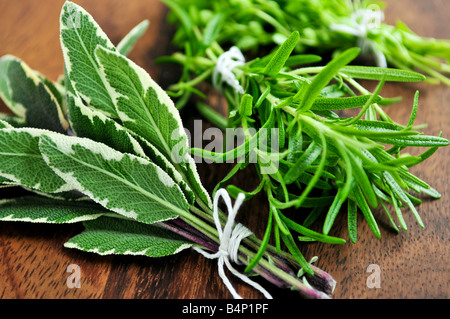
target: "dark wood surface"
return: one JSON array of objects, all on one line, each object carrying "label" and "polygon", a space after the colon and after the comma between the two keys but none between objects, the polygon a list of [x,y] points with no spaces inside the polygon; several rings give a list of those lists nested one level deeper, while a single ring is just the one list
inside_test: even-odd
[{"label": "dark wood surface", "polygon": [[[82,225],[65,225],[61,226],[6,222],[0,222],[0,299],[39,298],[113,298],[136,299],[199,298],[232,298],[218,276],[216,262],[208,260],[195,252],[185,251],[175,256],[159,259],[125,256],[101,256],[64,248],[62,243],[82,230]],[[317,265],[332,275],[338,282],[334,297],[340,299],[371,298],[417,298],[444,299],[449,297],[449,218],[450,196],[448,184],[450,147],[438,151],[432,158],[412,171],[442,193],[442,199],[433,201],[427,200],[417,208],[427,228],[421,230],[410,213],[404,213],[409,231],[397,234],[392,231],[381,211],[374,212],[380,220],[382,239],[375,239],[361,218],[358,229],[359,239],[357,243],[334,246],[317,243],[303,245],[301,249],[307,258],[319,256]],[[23,59],[33,68],[55,80],[64,68],[59,41],[59,14],[64,1],[0,0],[0,55],[13,54]],[[164,85],[176,79],[171,69],[154,64],[154,59],[171,51],[170,39],[173,29],[166,24],[167,9],[157,0],[103,0],[89,1],[77,1],[92,14],[115,44],[134,26],[145,18],[151,21],[150,28],[129,56],[138,64],[142,66],[159,82]],[[417,122],[430,124],[425,133],[437,135],[442,129],[445,137],[450,138],[450,87],[421,84],[396,84],[388,84],[383,91],[383,96],[403,96],[403,101],[388,109],[390,115],[403,124],[407,122],[415,90],[420,89],[420,105]],[[450,2],[446,0],[423,1],[419,0],[389,0],[385,20],[392,24],[399,18],[421,35],[442,38],[450,38]],[[242,221],[251,223],[251,229],[259,235],[264,228],[267,208],[263,198],[256,198],[243,206],[240,211]],[[223,166],[200,165],[199,170],[206,187],[211,190],[228,168]],[[66,282],[69,275],[66,271],[69,264],[79,265],[81,270],[81,288],[68,289]],[[371,263],[380,266],[381,288],[369,288],[366,283],[368,276],[367,268]],[[260,294],[237,280],[230,278],[243,298],[262,298]],[[347,237],[346,220],[343,216],[336,221],[337,227],[332,235]],[[269,288],[275,297],[298,298],[297,293]],[[238,177],[252,182],[252,173],[248,172]],[[183,119],[190,119],[196,115],[183,113]]]}]

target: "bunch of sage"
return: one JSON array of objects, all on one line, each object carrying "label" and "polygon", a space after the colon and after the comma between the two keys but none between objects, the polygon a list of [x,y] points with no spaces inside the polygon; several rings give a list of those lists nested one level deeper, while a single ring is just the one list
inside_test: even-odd
[{"label": "bunch of sage", "polygon": [[[148,24],[144,20],[115,47],[89,13],[73,2],[66,2],[62,8],[60,24],[60,36],[64,62],[64,74],[58,82],[51,81],[18,58],[10,55],[0,58],[0,95],[13,114],[2,114],[0,122],[0,176],[2,187],[17,187],[27,190],[27,195],[0,201],[0,220],[39,223],[83,223],[85,230],[67,241],[63,246],[103,255],[112,254],[142,255],[152,257],[169,256],[191,247],[205,254],[220,252],[219,265],[225,263],[229,269],[228,252],[223,253],[224,234],[235,236],[233,221],[218,209],[218,197],[213,201],[201,182],[193,158],[189,152],[188,139],[178,111],[166,92],[145,71],[126,56]],[[330,298],[335,282],[329,275],[298,256],[282,252],[260,240],[252,232],[246,232],[234,249],[234,261],[247,266],[247,275],[257,274],[279,287],[294,289],[309,298]],[[345,240],[307,231],[308,236],[322,240],[344,243]],[[231,201],[227,199],[228,213],[236,213],[240,203],[230,209]],[[259,253],[264,245],[264,254]]]}]

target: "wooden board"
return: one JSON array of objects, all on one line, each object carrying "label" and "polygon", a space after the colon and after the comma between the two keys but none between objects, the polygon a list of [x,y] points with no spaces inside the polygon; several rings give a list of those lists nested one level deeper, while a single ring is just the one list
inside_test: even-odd
[{"label": "wooden board", "polygon": [[[101,256],[63,248],[63,243],[83,229],[81,225],[65,225],[61,226],[4,222],[0,224],[0,299],[40,298],[89,299],[107,298],[112,299],[232,298],[218,276],[216,262],[205,259],[196,252],[186,251],[176,256],[158,259],[126,256]],[[379,210],[375,215],[380,216],[382,236],[380,240],[375,239],[362,219],[358,229],[359,243],[333,246],[318,243],[302,245],[301,249],[307,258],[319,256],[317,265],[334,276],[338,283],[335,293],[337,299],[372,298],[425,298],[444,299],[449,297],[449,218],[450,196],[448,184],[450,148],[443,148],[427,162],[412,170],[442,193],[442,199],[435,201],[425,201],[418,209],[427,228],[421,230],[410,213],[405,214],[409,230],[395,235]],[[0,55],[13,54],[23,59],[31,66],[55,81],[64,68],[59,42],[59,15],[63,1],[0,0]],[[169,68],[154,64],[154,59],[172,51],[170,38],[174,29],[166,23],[167,9],[157,0],[104,0],[77,2],[93,15],[115,44],[133,27],[145,18],[151,21],[150,28],[129,57],[142,66],[163,86],[176,80],[176,74]],[[403,101],[388,110],[391,117],[406,125],[415,90],[420,89],[420,103],[418,122],[430,124],[425,133],[437,135],[442,129],[446,138],[450,137],[450,88],[443,86],[431,86],[423,84],[389,84],[383,91],[384,96],[403,96]],[[399,18],[421,35],[442,38],[449,37],[450,2],[443,0],[426,1],[418,0],[390,1],[386,13],[387,23],[394,23]],[[267,208],[262,198],[255,198],[241,209],[241,219],[252,224],[252,230],[260,234],[264,228]],[[199,167],[201,177],[210,191],[223,175],[228,167],[205,165]],[[81,270],[81,287],[69,289],[66,282],[70,274],[66,270],[70,264],[79,265]],[[381,275],[380,289],[367,286],[368,268],[372,264],[378,265]],[[260,294],[232,277],[233,284],[244,298],[262,298]],[[347,237],[346,220],[343,216],[336,221],[338,226],[332,235]],[[298,298],[294,292],[269,289],[275,297]],[[253,173],[249,172],[239,176],[251,182]],[[196,115],[185,113],[182,118],[192,120]]]}]

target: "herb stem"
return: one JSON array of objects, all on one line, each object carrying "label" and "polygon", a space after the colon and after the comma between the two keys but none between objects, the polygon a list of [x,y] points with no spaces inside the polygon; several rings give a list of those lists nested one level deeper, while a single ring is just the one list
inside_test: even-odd
[{"label": "herb stem", "polygon": [[195,87],[197,85],[201,83],[209,77],[213,72],[213,68],[209,68],[201,74],[193,79],[187,82],[181,82],[171,86],[170,89],[175,91],[180,90],[191,87]]},{"label": "herb stem", "polygon": [[271,16],[265,12],[261,10],[255,10],[255,12],[256,16],[267,22],[273,26],[276,30],[283,34],[287,37],[291,34],[291,31],[290,31],[284,27],[284,26]]},{"label": "herb stem", "polygon": [[[327,299],[331,298],[327,294],[312,287],[299,280],[299,278],[295,277],[279,268],[265,259],[261,258],[257,265],[269,271],[269,273],[274,275],[281,280],[286,284],[291,287],[297,289],[300,293],[306,297],[318,299],[324,298]],[[245,256],[250,257],[254,257],[255,255],[253,252],[241,245],[240,250]],[[245,257],[240,257],[241,261],[247,265],[248,261]],[[257,269],[254,270],[257,271]]]},{"label": "herb stem", "polygon": [[184,216],[182,216],[184,220],[184,221],[198,229],[202,231],[202,232],[213,240],[217,242],[218,242],[218,233],[216,229],[209,224],[202,220],[197,217],[199,215],[207,219],[208,222],[212,222],[211,217],[206,214],[195,206],[191,206],[190,209],[194,214],[189,214],[189,213]]}]

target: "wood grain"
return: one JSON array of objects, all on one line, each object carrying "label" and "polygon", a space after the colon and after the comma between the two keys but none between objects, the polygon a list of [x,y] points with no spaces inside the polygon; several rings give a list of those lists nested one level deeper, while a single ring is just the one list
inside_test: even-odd
[{"label": "wood grain", "polygon": [[[216,263],[206,259],[194,252],[186,251],[176,256],[158,259],[124,256],[100,256],[63,248],[63,243],[82,230],[82,225],[66,225],[62,226],[4,222],[0,224],[0,299],[17,299],[55,298],[64,299],[115,299],[232,298],[218,276]],[[448,185],[450,148],[443,148],[426,162],[412,171],[442,193],[442,199],[435,201],[426,200],[418,209],[426,226],[425,230],[419,227],[410,213],[404,213],[409,231],[397,234],[392,231],[381,211],[374,212],[381,222],[382,239],[377,241],[361,218],[358,228],[358,243],[333,246],[318,243],[306,244],[301,247],[307,258],[319,256],[318,266],[332,274],[338,282],[334,298],[343,299],[370,298],[430,298],[444,299],[449,297],[449,219],[450,195]],[[54,80],[62,73],[63,63],[59,40],[59,15],[63,0],[43,1],[24,0],[18,1],[0,0],[0,55],[13,54],[25,60],[29,65]],[[154,59],[172,51],[170,40],[173,30],[166,22],[166,8],[157,0],[103,0],[89,1],[77,1],[92,14],[114,43],[118,42],[132,27],[144,19],[149,19],[151,23],[148,31],[129,56],[143,67],[163,86],[176,79],[176,70],[155,64]],[[449,107],[450,87],[419,84],[389,84],[383,91],[384,96],[402,96],[404,100],[388,110],[392,117],[402,123],[407,122],[415,90],[420,89],[420,103],[418,122],[429,123],[426,133],[437,135],[442,129],[445,137],[449,137],[450,125]],[[446,21],[450,13],[449,1],[389,0],[385,19],[392,24],[399,18],[420,35],[443,38],[450,36],[450,27]],[[267,208],[264,199],[257,197],[242,208],[239,217],[259,235],[264,229]],[[228,169],[227,165],[210,166],[201,164],[199,170],[206,187],[211,190]],[[369,274],[365,271],[371,263],[379,265],[381,272],[381,288],[367,288],[366,281]],[[66,270],[71,263],[81,267],[81,288],[68,288],[66,281],[69,275]],[[230,279],[244,298],[261,298],[261,295],[235,279]],[[338,217],[333,235],[347,237],[345,215]],[[275,297],[298,298],[296,293],[269,288]],[[184,111],[182,116],[187,125],[198,115]],[[254,182],[251,170],[239,176],[240,180]]]}]

